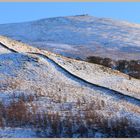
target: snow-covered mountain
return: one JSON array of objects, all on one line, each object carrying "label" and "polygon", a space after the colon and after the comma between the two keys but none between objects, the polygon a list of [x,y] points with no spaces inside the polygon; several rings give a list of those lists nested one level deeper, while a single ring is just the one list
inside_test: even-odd
[{"label": "snow-covered mountain", "polygon": [[76,58],[78,57],[83,58],[94,55],[99,56],[105,57],[109,57],[115,59],[140,59],[140,25],[138,24],[131,23],[124,21],[120,21],[107,18],[99,18],[87,15],[81,15],[77,16],[60,17],[52,18],[48,18],[35,21],[19,23],[9,24],[0,24],[0,34],[7,36],[12,38],[35,46],[42,49],[49,50],[56,53]]},{"label": "snow-covered mountain", "polygon": [[106,67],[95,64],[91,64],[87,62],[72,59],[33,47],[10,39],[2,36],[0,36],[0,137],[140,137],[140,94],[139,96],[140,90],[139,86],[140,84],[140,80],[135,79],[124,74]]}]

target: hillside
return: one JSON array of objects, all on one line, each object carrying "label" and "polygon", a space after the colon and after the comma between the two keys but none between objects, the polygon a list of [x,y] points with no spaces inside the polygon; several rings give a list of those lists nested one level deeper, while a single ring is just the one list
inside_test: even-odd
[{"label": "hillside", "polygon": [[0,36],[0,112],[1,110],[0,119],[0,137],[140,137],[139,131],[140,121],[140,100],[139,91],[140,93],[139,85],[140,81],[117,71],[114,71],[106,67],[99,65],[76,60],[65,57],[27,45],[2,36]]},{"label": "hillside", "polygon": [[60,17],[53,18],[49,18],[33,21],[20,23],[4,24],[0,24],[0,34],[11,38],[15,39],[42,49],[46,50],[66,56],[70,57],[75,58],[85,59],[90,56],[97,56],[106,57],[117,60],[119,59],[130,60],[134,60],[132,59],[139,60],[140,58],[140,25],[138,24],[131,23],[124,21],[115,20],[107,18],[101,18],[95,17],[88,15],[80,15],[76,16]]}]

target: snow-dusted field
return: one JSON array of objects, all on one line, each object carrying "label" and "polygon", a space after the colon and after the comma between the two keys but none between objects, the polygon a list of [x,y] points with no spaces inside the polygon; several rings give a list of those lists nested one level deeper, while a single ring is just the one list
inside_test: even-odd
[{"label": "snow-dusted field", "polygon": [[[2,129],[0,129],[0,137],[76,137],[110,137],[114,135],[114,131],[111,125],[119,120],[124,119],[123,124],[127,129],[130,124],[133,130],[135,129],[139,132],[140,120],[140,106],[139,95],[135,91],[139,90],[139,86],[137,84],[138,80],[132,78],[132,83],[130,82],[131,86],[126,87],[126,89],[120,90],[121,94],[117,92],[117,88],[116,87],[121,88],[122,82],[123,81],[127,84],[129,84],[128,76],[121,73],[115,72],[107,68],[103,68],[107,71],[103,71],[101,66],[66,58],[64,57],[40,50],[24,44],[5,38],[1,36],[0,39],[0,61],[0,103],[7,108],[3,112],[7,112],[6,115],[2,114],[2,122],[0,119],[0,125],[2,125]],[[52,119],[48,114],[53,114],[56,119],[54,124],[59,128],[54,128],[50,120],[44,128],[47,119],[43,119],[43,115],[48,115],[48,120]],[[33,113],[33,116],[26,121],[26,113],[28,112]],[[17,109],[19,113],[16,117],[15,121],[11,115],[15,115],[17,113],[13,113]],[[102,76],[106,76],[106,78],[109,82],[104,83],[100,77],[105,78]],[[115,128],[116,132],[122,127],[117,125]],[[122,80],[121,83],[118,82],[115,87],[115,81],[117,83],[117,78]],[[60,120],[64,121],[61,126],[57,125]],[[56,132],[61,128],[61,132],[59,136]],[[126,130],[127,136],[130,136],[131,132]],[[137,132],[135,136],[139,137],[140,136]],[[109,128],[109,134],[105,131]],[[65,133],[71,130],[71,134]],[[83,122],[79,125],[78,120]],[[137,88],[132,89],[136,84]],[[39,120],[38,124],[33,123]],[[14,128],[11,127],[14,121]],[[110,87],[110,82],[112,82],[112,87]],[[128,94],[127,89],[131,89]],[[124,135],[118,133],[118,136]],[[8,121],[9,117],[12,122]],[[7,45],[7,49],[3,47]],[[20,105],[24,111],[21,110]],[[93,79],[99,79],[98,81]],[[97,120],[95,121],[95,115]],[[102,129],[106,127],[106,130]],[[0,105],[2,110],[4,110]],[[24,107],[26,106],[27,110]]]}]

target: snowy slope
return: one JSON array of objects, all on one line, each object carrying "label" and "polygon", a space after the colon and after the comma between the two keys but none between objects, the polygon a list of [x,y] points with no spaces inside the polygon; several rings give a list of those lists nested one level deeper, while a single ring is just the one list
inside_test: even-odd
[{"label": "snowy slope", "polygon": [[0,34],[3,35],[8,36],[17,40],[20,40],[26,43],[31,44],[38,47],[65,55],[65,56],[78,57],[84,58],[91,55],[96,55],[106,57],[110,57],[114,59],[140,59],[140,25],[138,24],[130,23],[125,21],[121,21],[105,18],[99,18],[87,15],[82,15],[80,16],[59,17],[53,18],[43,19],[35,21],[29,22],[9,24],[4,24],[0,25]]},{"label": "snowy slope", "polygon": [[[92,110],[98,114],[101,122],[105,119],[108,121],[106,125],[110,126],[110,122],[111,123],[116,120],[124,117],[132,121],[131,126],[139,130],[140,122],[140,102],[138,98],[133,96],[133,91],[130,96],[126,96],[123,92],[120,95],[116,90],[116,92],[107,88],[102,87],[102,83],[100,83],[100,87],[95,84],[93,80],[91,84],[85,81],[85,75],[87,71],[87,68],[81,72],[80,70],[73,73],[73,71],[76,65],[80,68],[81,67],[89,67],[90,64],[83,62],[70,59],[53,54],[49,52],[45,52],[34,47],[29,46],[25,44],[20,43],[1,36],[0,39],[0,43],[2,43],[0,46],[0,99],[4,104],[6,106],[10,105],[10,104],[13,99],[16,100],[24,95],[25,99],[31,95],[35,98],[29,102],[25,101],[29,111],[32,110],[32,106],[35,105],[37,106],[35,111],[39,114],[48,113],[58,113],[63,118],[69,114],[72,114],[72,116],[84,116],[84,113]],[[25,137],[38,137],[35,132],[35,128],[33,128],[29,125],[25,127],[21,125],[21,128],[17,127],[13,128],[5,127],[5,129],[0,129],[0,137],[22,137],[25,133]],[[89,127],[89,133],[88,131],[86,137],[108,137],[112,135],[105,133],[101,133],[95,124],[94,129],[95,127],[96,131],[91,132]],[[113,75],[113,71],[109,69],[106,73],[106,79]],[[120,73],[120,77],[127,81],[127,76],[124,75]],[[99,69],[95,69],[100,72],[102,77],[102,71],[99,66],[93,66]],[[72,137],[78,137],[77,130]],[[137,80],[133,79],[133,83],[137,83]],[[95,73],[91,70],[89,74],[94,74]],[[87,115],[83,120],[85,121],[87,119]],[[65,136],[63,131],[61,137]],[[49,129],[47,129],[47,134],[49,133]],[[40,130],[43,131],[43,128]],[[71,65],[67,64],[71,63]]]},{"label": "snowy slope", "polygon": [[10,53],[10,51],[4,48],[0,45],[1,51],[0,49],[0,54],[9,53]]},{"label": "snowy slope", "polygon": [[[10,48],[17,51],[18,52],[23,52],[27,53],[28,52],[33,53],[37,53],[41,55],[44,55],[52,60],[66,70],[72,74],[81,78],[86,81],[91,83],[94,84],[123,93],[123,94],[134,97],[140,99],[140,94],[139,96],[140,90],[140,86],[139,88],[140,82],[140,80],[135,79],[127,75],[117,71],[112,70],[109,68],[95,64],[91,64],[83,61],[79,61],[72,59],[64,57],[51,53],[47,51],[40,50],[31,46],[26,45],[9,39],[2,37],[0,37],[1,42]],[[19,47],[20,45],[20,49]]]},{"label": "snowy slope", "polygon": [[100,86],[109,88],[122,93],[126,95],[129,95],[136,98],[140,99],[140,80],[135,79],[125,74],[119,72],[100,65],[95,64],[91,64],[83,61],[79,61],[63,57],[62,56],[50,55],[50,58],[70,72],[75,75],[89,82]]}]

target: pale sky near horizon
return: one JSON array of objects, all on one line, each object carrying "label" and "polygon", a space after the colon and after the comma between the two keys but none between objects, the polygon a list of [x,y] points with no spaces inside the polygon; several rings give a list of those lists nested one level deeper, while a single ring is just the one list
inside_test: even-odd
[{"label": "pale sky near horizon", "polygon": [[65,16],[74,15],[87,14],[98,17],[104,17],[116,19],[124,20],[140,24],[140,2],[47,2],[43,3],[39,2],[10,2],[0,2],[0,24],[7,23],[12,23],[26,21],[30,21],[38,19],[52,17]]}]

